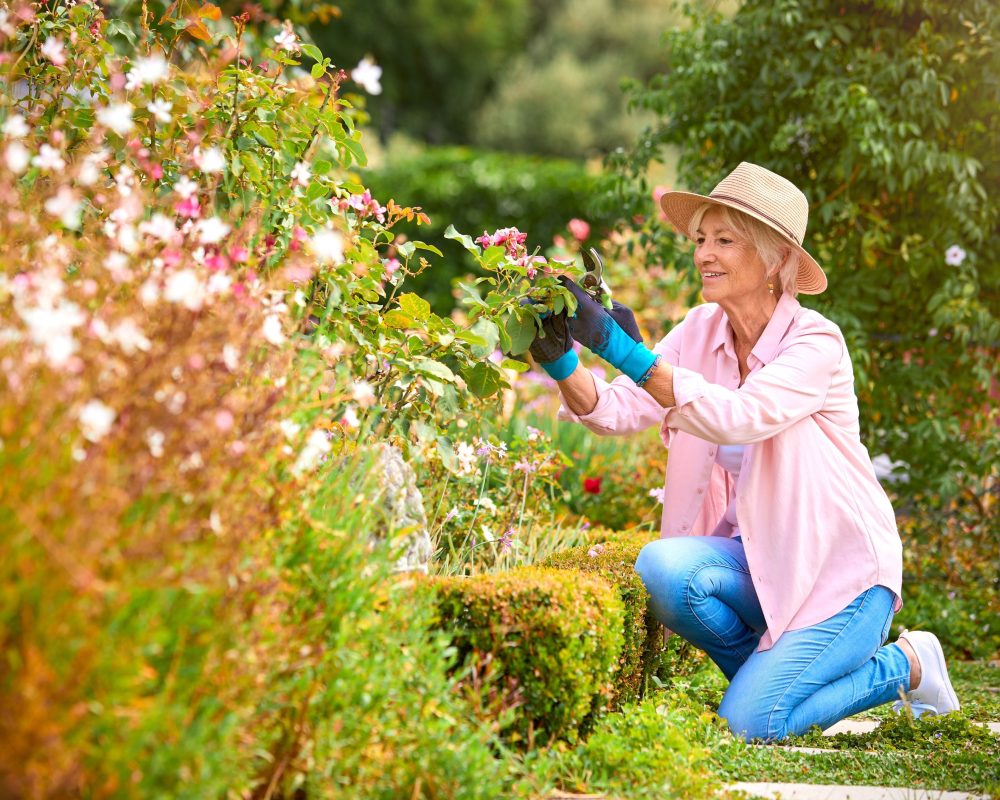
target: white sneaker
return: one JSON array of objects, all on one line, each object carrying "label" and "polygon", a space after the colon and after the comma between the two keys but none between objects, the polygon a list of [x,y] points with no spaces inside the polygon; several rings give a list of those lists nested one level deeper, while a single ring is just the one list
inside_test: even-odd
[{"label": "white sneaker", "polygon": [[906,640],[916,654],[921,670],[921,679],[918,687],[906,694],[906,701],[896,701],[892,708],[898,713],[908,704],[915,719],[923,714],[934,715],[947,714],[960,708],[959,701],[950,681],[942,648],[938,639],[933,633],[922,631],[906,631],[898,638]]}]

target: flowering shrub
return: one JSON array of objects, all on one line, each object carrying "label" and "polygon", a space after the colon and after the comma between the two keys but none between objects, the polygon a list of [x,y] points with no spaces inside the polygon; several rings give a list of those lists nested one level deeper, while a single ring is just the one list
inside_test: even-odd
[{"label": "flowering shrub", "polygon": [[[437,317],[403,282],[428,267],[421,242],[396,240],[392,228],[401,220],[421,220],[419,210],[376,201],[347,171],[364,160],[357,123],[363,118],[344,94],[347,77],[285,24],[251,30],[244,15],[224,22],[215,6],[172,20],[166,39],[141,21],[134,47],[122,48],[123,21],[106,19],[96,4],[0,8],[0,72],[7,87],[0,123],[0,515],[1,613],[5,671],[0,687],[0,793],[58,797],[87,788],[97,796],[203,792],[271,795],[337,763],[342,784],[378,786],[360,754],[377,752],[378,714],[337,738],[322,735],[350,697],[361,707],[371,688],[334,681],[352,657],[366,662],[388,691],[406,670],[427,676],[429,693],[450,698],[442,649],[391,648],[409,665],[365,649],[379,640],[357,632],[376,628],[383,561],[369,557],[364,580],[357,579],[366,541],[342,545],[373,526],[352,502],[366,493],[352,456],[357,445],[379,437],[403,443],[421,420],[435,447],[450,455],[449,422],[506,385],[503,371],[488,359],[495,343],[449,319]],[[482,735],[447,721],[437,732],[468,743],[466,769],[488,755]],[[493,796],[479,770],[458,780],[467,796]],[[412,794],[417,768],[396,770],[401,793]],[[312,569],[346,577],[319,590],[312,584]],[[440,749],[403,736],[396,746]],[[304,55],[316,61],[310,75],[296,69]],[[354,80],[374,87],[372,68]],[[402,639],[422,639],[416,621]]]}]

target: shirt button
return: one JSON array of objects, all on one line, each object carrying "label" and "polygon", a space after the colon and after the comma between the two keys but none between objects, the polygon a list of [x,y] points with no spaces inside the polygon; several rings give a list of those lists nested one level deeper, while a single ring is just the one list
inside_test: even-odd
[{"label": "shirt button", "polygon": [[714,447],[709,449],[708,453],[710,456],[714,456],[715,454],[715,449]]},{"label": "shirt button", "polygon": [[680,526],[680,530],[682,531],[686,531],[688,528],[687,524]]},{"label": "shirt button", "polygon": [[698,488],[696,493],[700,495],[704,493],[704,489],[702,488]]}]

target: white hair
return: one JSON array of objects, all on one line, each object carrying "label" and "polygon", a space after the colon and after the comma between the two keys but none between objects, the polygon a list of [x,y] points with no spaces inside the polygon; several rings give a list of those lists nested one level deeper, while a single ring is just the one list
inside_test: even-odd
[{"label": "white hair", "polygon": [[711,209],[715,208],[719,210],[724,224],[752,246],[765,266],[769,278],[776,274],[777,280],[776,290],[794,295],[798,295],[798,276],[800,264],[800,254],[784,236],[769,226],[753,217],[736,209],[713,203],[704,203],[695,210],[689,225],[689,234],[692,239],[697,239],[697,230],[701,225],[704,215]]}]

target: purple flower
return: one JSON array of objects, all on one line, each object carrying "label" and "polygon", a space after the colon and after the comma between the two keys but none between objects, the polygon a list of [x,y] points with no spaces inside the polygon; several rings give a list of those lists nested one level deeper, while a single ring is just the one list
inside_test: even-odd
[{"label": "purple flower", "polygon": [[501,555],[511,551],[513,547],[514,536],[516,531],[514,526],[510,526],[504,533],[499,541]]}]

